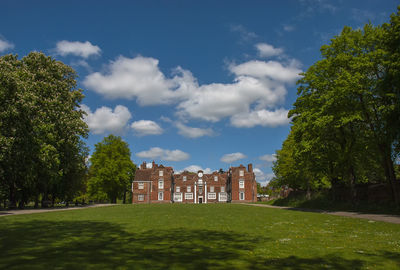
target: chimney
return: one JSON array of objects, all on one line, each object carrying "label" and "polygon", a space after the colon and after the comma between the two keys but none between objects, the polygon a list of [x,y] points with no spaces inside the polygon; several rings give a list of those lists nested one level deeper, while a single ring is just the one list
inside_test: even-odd
[{"label": "chimney", "polygon": [[154,159],[152,162],[152,167],[153,169],[157,167],[156,166]]},{"label": "chimney", "polygon": [[144,161],[141,166],[141,169],[146,169],[146,162]]},{"label": "chimney", "polygon": [[249,164],[248,165],[248,172],[253,172],[253,168],[251,163]]}]

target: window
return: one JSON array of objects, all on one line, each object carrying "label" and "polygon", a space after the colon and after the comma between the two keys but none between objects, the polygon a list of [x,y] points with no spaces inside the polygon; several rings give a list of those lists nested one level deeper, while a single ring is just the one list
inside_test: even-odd
[{"label": "window", "polygon": [[219,201],[227,201],[227,193],[223,192],[219,193]]},{"label": "window", "polygon": [[187,180],[187,176],[183,176],[183,181],[186,181]]},{"label": "window", "polygon": [[210,186],[210,192],[214,192],[214,186]]},{"label": "window", "polygon": [[218,181],[218,176],[214,176],[214,181]]},{"label": "window", "polygon": [[163,180],[159,180],[158,185],[158,189],[163,189],[164,187],[164,181]]},{"label": "window", "polygon": [[175,193],[174,196],[174,201],[181,202],[182,200],[182,193]]},{"label": "window", "polygon": [[144,189],[144,183],[143,182],[139,182],[138,185],[138,189]]},{"label": "window", "polygon": [[223,186],[221,186],[221,192],[225,192],[225,187]]},{"label": "window", "polygon": [[245,198],[245,193],[244,192],[240,192],[239,194],[239,198],[240,200],[244,200]]},{"label": "window", "polygon": [[159,171],[159,176],[162,177],[163,175],[163,171]]},{"label": "window", "polygon": [[185,199],[188,200],[192,200],[193,198],[193,193],[185,193]]},{"label": "window", "polygon": [[207,194],[208,198],[209,199],[216,199],[216,193],[209,193]]},{"label": "window", "polygon": [[158,195],[158,200],[163,200],[163,192],[159,192]]},{"label": "window", "polygon": [[243,189],[244,188],[245,188],[244,184],[244,180],[239,180],[239,188]]},{"label": "window", "polygon": [[191,192],[191,186],[187,186],[187,192]]},{"label": "window", "polygon": [[180,192],[180,187],[178,185],[176,188],[176,192],[180,193],[178,192]]},{"label": "window", "polygon": [[138,197],[138,201],[144,201],[144,195],[143,194],[139,194]]},{"label": "window", "polygon": [[244,171],[242,170],[239,171],[239,176],[244,176]]}]

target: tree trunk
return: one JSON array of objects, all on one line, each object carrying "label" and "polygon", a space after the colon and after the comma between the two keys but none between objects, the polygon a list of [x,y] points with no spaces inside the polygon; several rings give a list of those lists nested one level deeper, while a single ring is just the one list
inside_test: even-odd
[{"label": "tree trunk", "polygon": [[127,192],[125,188],[123,198],[123,204],[126,204],[126,194]]},{"label": "tree trunk", "polygon": [[39,206],[39,195],[36,195],[35,198],[35,202],[34,207],[36,210]]},{"label": "tree trunk", "polygon": [[17,205],[15,190],[14,185],[13,187],[13,183],[10,187],[9,200],[10,203],[9,206],[10,209],[15,209]]},{"label": "tree trunk", "polygon": [[392,197],[395,204],[397,208],[400,208],[400,203],[399,194],[397,190],[396,183],[396,178],[392,159],[390,153],[390,151],[384,150],[387,148],[380,144],[379,148],[383,157],[382,160],[386,178],[391,188]]}]

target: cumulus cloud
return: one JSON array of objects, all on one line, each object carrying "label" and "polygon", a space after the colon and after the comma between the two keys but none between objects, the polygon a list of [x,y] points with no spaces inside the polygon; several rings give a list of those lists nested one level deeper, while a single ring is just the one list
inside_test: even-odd
[{"label": "cumulus cloud", "polygon": [[4,39],[3,40],[0,36],[0,52],[6,51],[7,50],[12,49],[14,48],[14,44]]},{"label": "cumulus cloud", "polygon": [[274,111],[264,110],[266,109],[260,110],[255,110],[250,112],[233,115],[231,119],[231,124],[236,127],[241,128],[249,128],[253,127],[257,125],[263,126],[276,127],[276,126],[288,124],[290,120],[287,116],[289,111],[281,108]]},{"label": "cumulus cloud", "polygon": [[63,56],[70,55],[81,56],[79,57],[87,58],[92,55],[99,55],[101,51],[101,49],[97,46],[92,44],[88,41],[84,42],[74,41],[69,41],[63,40],[56,43],[56,49],[55,49],[57,53]]},{"label": "cumulus cloud", "polygon": [[131,114],[126,106],[118,105],[113,109],[105,106],[97,109],[93,113],[90,108],[82,103],[81,108],[88,114],[84,118],[84,120],[87,124],[90,130],[94,134],[100,134],[107,133],[122,134],[127,126],[127,123],[131,117]]},{"label": "cumulus cloud", "polygon": [[190,155],[180,150],[170,150],[164,149],[157,147],[153,147],[148,150],[137,153],[136,152],[136,156],[143,158],[157,159],[167,161],[181,161],[186,160],[190,158]]},{"label": "cumulus cloud", "polygon": [[231,163],[236,161],[248,157],[242,153],[238,152],[235,153],[225,154],[220,160],[225,163]]},{"label": "cumulus cloud", "polygon": [[254,171],[253,169],[256,179],[256,181],[260,183],[262,186],[266,186],[270,180],[274,177],[275,177],[274,173],[265,173],[258,168],[254,168]]},{"label": "cumulus cloud", "polygon": [[131,128],[134,129],[135,133],[139,136],[152,135],[159,135],[163,133],[163,129],[155,122],[150,120],[139,120],[141,121],[136,121],[131,124]]},{"label": "cumulus cloud", "polygon": [[214,131],[210,128],[204,129],[202,128],[190,127],[178,122],[176,125],[179,134],[185,137],[192,138],[196,138],[204,136],[212,136],[214,135]]},{"label": "cumulus cloud", "polygon": [[269,44],[265,43],[259,43],[254,46],[257,48],[260,57],[268,57],[281,55],[283,53],[283,49],[279,48],[276,48]]},{"label": "cumulus cloud", "polygon": [[[86,87],[109,98],[136,99],[139,105],[176,104],[176,113],[181,120],[194,119],[216,122],[226,118],[231,118],[231,123],[237,127],[250,127],[255,125],[274,126],[281,124],[287,124],[288,120],[282,121],[282,109],[275,108],[283,102],[287,93],[286,85],[293,84],[300,76],[301,71],[299,62],[293,60],[287,63],[283,63],[276,61],[250,61],[240,64],[230,64],[229,69],[235,76],[233,83],[215,83],[200,85],[192,73],[179,67],[175,69],[169,78],[159,68],[157,59],[139,56],[134,58],[128,58],[120,56],[116,61],[110,63],[105,73],[96,72],[87,76],[83,82]],[[205,134],[211,132],[197,129],[191,131],[191,136],[201,133]],[[248,119],[250,124],[242,124],[246,117],[257,117],[256,121]],[[271,119],[276,116],[279,119]]]},{"label": "cumulus cloud", "polygon": [[267,162],[272,162],[276,161],[277,157],[276,159],[276,154],[265,154],[267,155],[260,156],[259,159]]},{"label": "cumulus cloud", "polygon": [[209,168],[205,168],[204,170],[201,166],[195,165],[191,165],[187,167],[182,170],[177,172],[178,173],[182,173],[184,171],[192,172],[196,173],[200,170],[201,170],[206,174],[211,174],[213,171]]}]

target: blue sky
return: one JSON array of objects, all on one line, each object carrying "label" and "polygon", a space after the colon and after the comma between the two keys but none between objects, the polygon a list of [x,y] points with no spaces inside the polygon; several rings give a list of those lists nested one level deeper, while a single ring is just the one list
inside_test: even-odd
[{"label": "blue sky", "polygon": [[21,57],[32,51],[41,51],[73,67],[78,73],[78,85],[86,95],[82,107],[88,114],[85,120],[91,129],[87,143],[92,152],[95,144],[108,134],[120,135],[129,144],[134,162],[151,161],[174,167],[176,171],[205,169],[207,172],[253,162],[258,182],[265,184],[272,176],[273,153],[280,148],[290,129],[289,121],[286,116],[296,98],[296,81],[301,73],[320,58],[319,48],[340,32],[345,25],[357,28],[369,21],[376,25],[387,21],[400,2],[392,0],[338,1],[317,0],[265,1],[37,1],[2,0],[0,4],[0,55],[14,53]]}]

